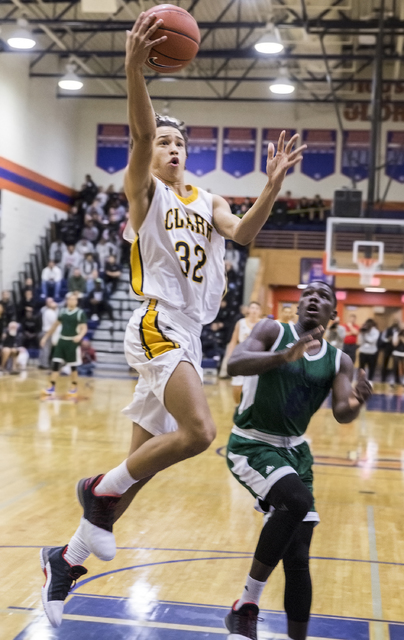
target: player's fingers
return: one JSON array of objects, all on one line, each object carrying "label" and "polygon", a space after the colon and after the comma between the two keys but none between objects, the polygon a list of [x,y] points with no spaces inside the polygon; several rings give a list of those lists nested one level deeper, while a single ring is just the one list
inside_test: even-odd
[{"label": "player's fingers", "polygon": [[274,145],[271,141],[268,145],[268,159],[271,160],[273,159],[275,151]]},{"label": "player's fingers", "polygon": [[141,13],[140,13],[137,19],[132,28],[131,33],[133,34],[139,30],[145,18],[145,13],[143,12]]},{"label": "player's fingers", "polygon": [[318,340],[311,340],[310,342],[306,343],[306,351],[310,349],[319,348],[321,347],[320,341]]},{"label": "player's fingers", "polygon": [[279,137],[277,149],[277,153],[282,153],[284,150],[284,145],[286,132],[283,130],[280,135]]},{"label": "player's fingers", "polygon": [[301,154],[306,148],[307,150],[307,145],[301,145],[301,146],[294,150],[290,153],[287,155],[289,155],[289,159],[293,159],[297,156]]},{"label": "player's fingers", "polygon": [[145,35],[149,38],[158,28],[160,28],[163,23],[163,21],[164,20],[160,19],[152,23],[147,30]]},{"label": "player's fingers", "polygon": [[161,36],[163,37],[153,40],[149,40],[145,43],[147,47],[157,46],[158,45],[163,42],[167,40],[167,36]]},{"label": "player's fingers", "polygon": [[285,149],[286,153],[289,154],[292,150],[293,146],[300,136],[296,132],[296,134],[292,136],[292,137],[288,142]]}]

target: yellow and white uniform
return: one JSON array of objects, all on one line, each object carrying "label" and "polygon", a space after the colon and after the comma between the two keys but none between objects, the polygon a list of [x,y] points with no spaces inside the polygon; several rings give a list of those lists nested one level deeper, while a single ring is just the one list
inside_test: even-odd
[{"label": "yellow and white uniform", "polygon": [[143,305],[133,313],[126,331],[124,344],[126,357],[129,365],[138,371],[139,379],[132,402],[122,412],[154,435],[177,429],[177,423],[164,407],[164,392],[167,381],[180,361],[188,361],[193,365],[202,380],[200,335],[203,324],[210,324],[217,315],[225,286],[224,255],[224,239],[214,229],[212,195],[203,190],[193,187],[188,198],[180,197],[156,177],[156,188],[148,213],[136,237],[131,228],[125,231],[124,237],[132,242],[131,255],[131,284],[137,299],[143,300]]}]

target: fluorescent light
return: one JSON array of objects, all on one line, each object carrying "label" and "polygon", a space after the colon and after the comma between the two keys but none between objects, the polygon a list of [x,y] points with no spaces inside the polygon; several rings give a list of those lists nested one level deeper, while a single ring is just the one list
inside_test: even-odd
[{"label": "fluorescent light", "polygon": [[83,83],[80,79],[75,72],[75,65],[71,63],[66,65],[67,73],[59,80],[58,85],[61,89],[72,91],[77,91],[83,87]]},{"label": "fluorescent light", "polygon": [[34,40],[32,35],[28,29],[28,22],[25,18],[21,18],[17,20],[17,28],[11,35],[7,40],[7,43],[11,48],[23,50],[30,50],[36,45],[36,41]]},{"label": "fluorescent light", "polygon": [[275,39],[269,36],[255,44],[255,48],[258,52],[271,55],[278,54],[284,49],[284,45]]},{"label": "fluorescent light", "polygon": [[269,87],[271,92],[275,94],[281,95],[285,95],[293,93],[295,89],[294,85],[286,78],[277,78]]},{"label": "fluorescent light", "polygon": [[385,288],[377,287],[365,287],[364,290],[365,292],[382,293],[386,292],[386,290]]},{"label": "fluorescent light", "polygon": [[306,284],[298,284],[297,287],[299,289],[303,289],[307,288],[308,285]]}]

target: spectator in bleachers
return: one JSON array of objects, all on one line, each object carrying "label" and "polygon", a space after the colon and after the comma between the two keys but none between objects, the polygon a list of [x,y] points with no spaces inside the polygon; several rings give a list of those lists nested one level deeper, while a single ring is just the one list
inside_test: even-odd
[{"label": "spectator in bleachers", "polygon": [[239,271],[240,253],[235,247],[233,243],[229,240],[226,241],[225,258],[226,262],[230,263],[231,267],[236,274]]},{"label": "spectator in bleachers", "polygon": [[60,299],[60,295],[62,276],[62,272],[60,268],[51,260],[48,261],[48,266],[43,269],[41,276],[41,292],[42,298],[47,298],[50,294],[50,290],[51,288],[54,298],[58,300]]},{"label": "spectator in bleachers", "polygon": [[292,192],[289,190],[285,192],[285,196],[284,199],[286,203],[287,207],[288,210],[292,210],[296,208],[296,203],[295,199],[292,198]]},{"label": "spectator in bleachers", "polygon": [[95,250],[93,243],[88,240],[84,238],[82,238],[75,244],[75,249],[80,255],[83,259],[87,254],[94,254]]},{"label": "spectator in bleachers", "polygon": [[22,294],[23,293],[28,290],[32,291],[33,295],[34,293],[34,286],[32,278],[28,277],[26,278],[25,279],[24,286],[22,290]]},{"label": "spectator in bleachers", "polygon": [[38,349],[39,345],[39,335],[40,331],[39,322],[39,318],[34,315],[34,311],[33,307],[27,306],[25,310],[25,316],[21,323],[20,327],[22,334],[22,346],[29,350],[30,349]]},{"label": "spectator in bleachers", "polygon": [[[47,333],[58,318],[58,305],[50,296],[46,300],[45,305],[40,309],[41,321],[41,325],[40,340]],[[44,369],[48,369],[51,350],[52,348],[52,340],[50,337],[40,350],[39,357],[39,368]]]},{"label": "spectator in bleachers", "polygon": [[81,254],[76,250],[75,245],[68,245],[66,253],[64,255],[63,261],[61,265],[62,272],[64,278],[68,278],[75,268],[79,267],[82,260]]},{"label": "spectator in bleachers", "polygon": [[233,214],[234,215],[238,215],[240,208],[238,204],[234,201],[234,198],[230,197],[231,198],[227,198],[228,203],[230,207],[230,209]]},{"label": "spectator in bleachers", "polygon": [[95,198],[95,201],[101,205],[101,207],[105,207],[106,204],[108,199],[108,195],[105,191],[105,189],[101,186],[98,187],[98,192]]},{"label": "spectator in bleachers", "polygon": [[216,323],[212,323],[211,325],[207,325],[202,328],[201,341],[203,357],[213,359],[217,362],[218,368],[224,352],[224,348],[218,342],[216,328]]},{"label": "spectator in bleachers", "polygon": [[104,283],[101,278],[95,278],[94,287],[88,298],[88,305],[92,320],[98,321],[102,313],[106,312],[111,322],[114,320],[113,313],[113,309],[111,305],[108,301],[107,291]]},{"label": "spectator in bleachers", "polygon": [[19,330],[18,322],[12,321],[7,326],[2,339],[1,369],[4,374],[10,367],[10,374],[17,374],[19,368],[25,368],[28,358],[26,355],[26,351],[22,346],[23,335]]},{"label": "spectator in bleachers", "polygon": [[98,192],[98,188],[94,182],[90,174],[86,174],[85,181],[79,194],[81,199],[87,204],[91,204],[96,196]]},{"label": "spectator in bleachers", "polygon": [[80,217],[78,213],[78,206],[73,206],[69,211],[66,218],[62,219],[57,226],[58,230],[58,234],[61,239],[67,246],[74,245],[77,241],[79,237],[81,226]]},{"label": "spectator in bleachers", "polygon": [[118,284],[119,279],[121,275],[121,268],[119,264],[117,264],[116,259],[114,255],[110,255],[107,259],[105,265],[105,273],[104,278],[107,290],[109,295],[111,295],[116,291]]},{"label": "spectator in bleachers", "polygon": [[82,261],[80,265],[80,270],[81,274],[86,281],[86,292],[89,293],[93,290],[94,286],[94,281],[98,276],[98,265],[94,258],[93,253],[87,253]]},{"label": "spectator in bleachers", "polygon": [[78,374],[84,376],[92,376],[95,366],[96,358],[96,354],[95,350],[91,346],[90,340],[84,339],[81,344],[81,352],[82,364],[77,367]]},{"label": "spectator in bleachers", "polygon": [[64,255],[67,251],[67,245],[61,240],[59,239],[51,243],[49,251],[49,259],[53,261],[54,263],[60,267],[63,260]]},{"label": "spectator in bleachers", "polygon": [[100,272],[105,272],[105,263],[108,257],[112,255],[117,257],[118,251],[116,245],[111,242],[110,243],[108,230],[104,230],[100,239],[96,247],[96,252],[98,260]]},{"label": "spectator in bleachers", "polygon": [[98,240],[100,233],[98,228],[93,220],[88,220],[85,224],[81,234],[82,238],[87,240],[95,245]]},{"label": "spectator in bleachers", "polygon": [[74,292],[78,294],[85,295],[87,288],[87,281],[83,276],[81,272],[80,268],[74,268],[72,275],[68,278],[68,292]]},{"label": "spectator in bleachers", "polygon": [[0,344],[1,342],[2,336],[6,325],[5,320],[4,308],[2,303],[0,301]]},{"label": "spectator in bleachers", "polygon": [[12,302],[11,295],[10,291],[6,290],[3,290],[0,301],[3,307],[4,321],[6,326],[10,322],[16,318],[16,311],[14,303]]},{"label": "spectator in bleachers", "polygon": [[31,307],[34,311],[34,315],[38,309],[41,305],[35,301],[33,292],[31,289],[27,289],[24,293],[22,299],[17,306],[16,319],[20,324],[26,316],[26,309]]},{"label": "spectator in bleachers", "polygon": [[318,209],[323,209],[325,205],[320,195],[318,194],[316,194],[314,198],[311,202],[311,207]]}]

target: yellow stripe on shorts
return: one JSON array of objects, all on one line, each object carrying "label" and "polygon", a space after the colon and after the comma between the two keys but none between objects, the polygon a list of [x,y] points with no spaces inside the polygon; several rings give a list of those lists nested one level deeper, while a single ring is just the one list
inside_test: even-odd
[{"label": "yellow stripe on shorts", "polygon": [[181,346],[168,338],[160,331],[158,324],[158,313],[156,310],[157,300],[151,300],[147,308],[147,310],[141,321],[139,329],[142,345],[147,358],[150,360],[156,357],[179,347]]},{"label": "yellow stripe on shorts", "polygon": [[130,262],[130,279],[131,285],[133,290],[136,295],[143,296],[143,264],[141,255],[140,251],[139,238],[138,234],[131,247]]}]

